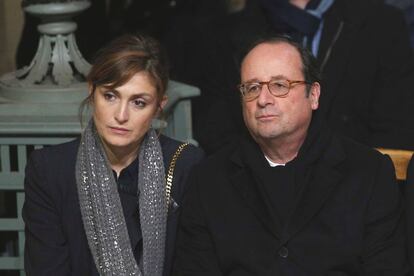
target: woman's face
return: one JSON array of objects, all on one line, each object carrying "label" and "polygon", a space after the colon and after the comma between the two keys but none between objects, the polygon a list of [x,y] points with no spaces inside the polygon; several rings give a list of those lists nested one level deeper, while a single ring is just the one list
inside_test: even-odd
[{"label": "woman's face", "polygon": [[109,89],[102,86],[96,88],[93,99],[93,104],[94,108],[93,117],[96,128],[103,142],[105,149],[117,153],[123,153],[127,154],[136,151],[140,144],[144,136],[150,127],[152,119],[156,116],[159,108],[164,106],[166,102],[166,96],[159,102],[156,89],[148,73],[143,70],[134,75],[128,82],[121,86],[114,89]]}]

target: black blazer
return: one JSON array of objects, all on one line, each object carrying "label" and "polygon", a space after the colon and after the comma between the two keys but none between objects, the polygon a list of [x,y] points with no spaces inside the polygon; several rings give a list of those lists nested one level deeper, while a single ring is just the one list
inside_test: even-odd
[{"label": "black blazer", "polygon": [[[26,243],[25,248],[25,266],[26,274],[38,276],[47,275],[55,276],[72,275],[98,275],[88,244],[84,230],[79,205],[75,176],[75,166],[79,140],[34,151],[31,155],[26,168],[25,187],[25,200],[23,208],[23,217],[25,224]],[[182,198],[188,173],[191,167],[203,157],[203,151],[193,146],[189,146],[183,150],[176,164],[171,196],[180,206]],[[171,211],[168,216],[165,264],[164,275],[169,275],[174,252],[177,220],[181,207]],[[164,160],[166,171],[180,142],[161,135],[160,139]],[[132,241],[135,237],[130,237]]]},{"label": "black blazer", "polygon": [[402,221],[402,201],[390,158],[348,139],[330,135],[319,143],[320,153],[311,145],[305,155],[309,157],[307,161],[298,167],[295,176],[301,188],[296,197],[293,210],[284,226],[278,221],[262,187],[261,182],[265,174],[256,175],[252,173],[252,163],[262,167],[269,166],[258,147],[254,157],[245,151],[244,142],[227,147],[195,167],[189,179],[190,188],[185,200],[179,228],[174,275],[187,276],[216,276],[220,275],[243,276],[251,275],[325,276],[387,275],[392,276],[406,275],[407,268],[404,244],[405,239]]}]

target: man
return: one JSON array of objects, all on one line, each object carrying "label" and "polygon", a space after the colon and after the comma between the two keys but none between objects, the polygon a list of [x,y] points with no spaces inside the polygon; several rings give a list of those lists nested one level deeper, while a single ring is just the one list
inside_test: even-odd
[{"label": "man", "polygon": [[221,20],[214,18],[194,32],[200,37],[192,40],[199,46],[189,45],[200,53],[197,57],[191,56],[195,70],[186,70],[194,74],[199,74],[198,81],[193,83],[201,89],[202,96],[194,103],[198,112],[204,108],[199,117],[194,117],[196,138],[208,153],[215,152],[225,144],[233,142],[235,136],[244,130],[240,107],[237,100],[236,86],[239,77],[237,73],[240,60],[240,51],[257,39],[257,35],[269,32],[288,34],[298,42],[306,44],[314,53],[323,73],[323,91],[319,103],[319,113],[324,113],[331,129],[368,146],[408,149],[414,149],[414,85],[414,52],[410,46],[407,25],[400,10],[376,0],[249,0],[242,11],[228,16]]},{"label": "man", "polygon": [[316,66],[310,53],[298,44],[285,37],[273,37],[256,43],[243,60],[241,68],[241,84],[243,117],[250,134],[212,156],[194,170],[190,180],[191,187],[184,205],[178,239],[175,275],[233,275],[285,275],[289,276],[322,275],[338,276],[353,275],[406,275],[406,267],[403,230],[401,223],[402,205],[398,188],[390,159],[371,149],[331,132],[317,112],[321,90]]}]

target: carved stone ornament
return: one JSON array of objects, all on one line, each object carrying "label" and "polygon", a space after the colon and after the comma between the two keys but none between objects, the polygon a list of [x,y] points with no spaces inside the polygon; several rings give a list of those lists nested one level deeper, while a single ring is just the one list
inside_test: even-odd
[{"label": "carved stone ornament", "polygon": [[41,35],[39,42],[37,51],[30,65],[24,67],[16,71],[4,75],[0,77],[0,96],[13,101],[24,102],[79,102],[87,95],[87,87],[85,79],[90,69],[90,65],[82,56],[77,46],[74,33],[78,25],[70,19],[90,6],[90,2],[86,0],[77,0],[75,1],[48,1],[52,3],[33,3],[30,1],[23,2],[24,10],[30,14],[41,18],[42,22],[37,28]]}]

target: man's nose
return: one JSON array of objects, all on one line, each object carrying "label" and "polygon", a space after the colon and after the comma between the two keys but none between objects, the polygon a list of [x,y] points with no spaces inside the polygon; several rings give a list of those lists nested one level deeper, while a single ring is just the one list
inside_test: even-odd
[{"label": "man's nose", "polygon": [[263,86],[262,84],[261,90],[257,99],[257,101],[258,105],[263,106],[265,106],[269,104],[273,104],[275,100],[275,98],[271,93],[268,87],[268,85],[264,84]]}]

